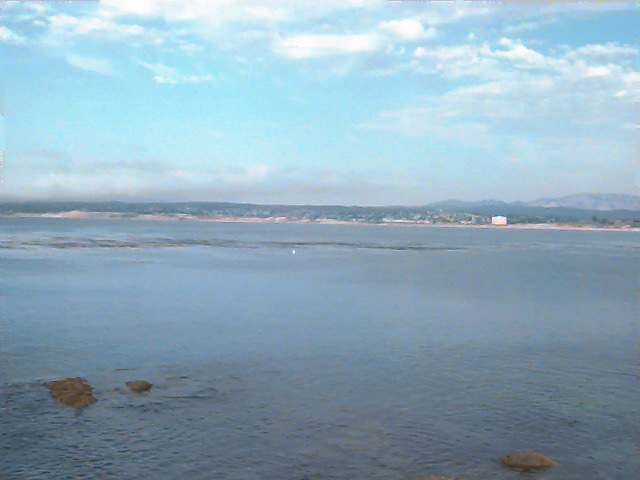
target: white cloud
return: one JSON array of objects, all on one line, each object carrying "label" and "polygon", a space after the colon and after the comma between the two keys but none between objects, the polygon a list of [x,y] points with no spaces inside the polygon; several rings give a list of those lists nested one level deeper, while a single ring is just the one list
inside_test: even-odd
[{"label": "white cloud", "polygon": [[464,77],[473,77],[490,79],[498,77],[501,71],[498,60],[489,55],[490,51],[489,46],[485,45],[466,45],[440,46],[431,48],[419,47],[415,49],[413,55],[416,60],[412,63],[412,68],[419,72],[427,74],[437,74],[449,79],[456,79]]},{"label": "white cloud", "polygon": [[[108,43],[122,45],[126,48],[136,47],[159,48],[166,52],[177,52],[190,57],[200,54],[205,50],[203,46],[193,42],[190,38],[199,36],[184,28],[178,29],[172,28],[161,30],[132,23],[124,23],[105,10],[98,10],[92,15],[78,17],[66,14],[53,15],[48,18],[48,30],[41,42],[50,49],[60,52],[71,51],[80,46],[85,50],[92,47],[100,48],[101,44]],[[172,83],[166,75],[160,75],[160,80],[165,79]]]},{"label": "white cloud", "polygon": [[[164,52],[179,53],[193,59],[202,58],[205,51],[212,50],[235,56],[236,62],[255,66],[254,58],[266,65],[270,53],[296,60],[329,58],[327,72],[339,75],[359,69],[366,74],[396,74],[410,69],[451,79],[467,77],[495,78],[507,63],[517,68],[537,68],[558,69],[559,65],[549,65],[549,57],[520,42],[505,43],[498,47],[471,46],[463,52],[458,46],[442,44],[434,48],[423,45],[414,51],[414,64],[407,63],[407,56],[399,53],[404,44],[430,39],[442,34],[433,25],[472,21],[477,22],[482,38],[487,38],[483,23],[499,22],[504,18],[541,22],[564,15],[584,11],[600,11],[591,7],[554,8],[525,6],[514,9],[490,4],[448,3],[430,5],[429,9],[417,9],[407,5],[390,5],[374,0],[325,0],[321,2],[306,0],[272,0],[266,4],[257,0],[102,0],[92,13],[77,17],[63,12],[47,17],[49,27],[48,44],[70,51],[86,38],[97,48],[102,41],[144,48],[161,48]],[[631,62],[631,47],[612,43],[599,46],[586,46],[571,53],[576,56],[562,61],[607,55],[626,55]],[[381,53],[374,61],[356,66],[349,56],[373,52]],[[149,26],[148,19],[160,19],[168,25],[162,28]],[[181,81],[167,75],[157,75],[160,82]],[[597,67],[591,74],[603,73],[604,69]],[[469,33],[470,42],[476,35]]]},{"label": "white cloud", "polygon": [[597,77],[608,76],[612,74],[612,70],[609,67],[605,66],[588,66],[586,72],[586,76],[591,77]]},{"label": "white cloud", "polygon": [[514,43],[507,39],[501,39],[501,45],[506,46],[508,49],[502,50],[487,51],[488,54],[495,57],[506,59],[525,67],[547,67],[546,57],[531,49],[530,49],[519,43]]},{"label": "white cloud", "polygon": [[380,48],[380,40],[375,34],[336,35],[328,34],[309,34],[307,35],[296,35],[280,39],[274,43],[274,51],[278,54],[293,59],[305,59],[329,56],[350,54],[372,52]]},{"label": "white cloud", "polygon": [[268,21],[273,22],[281,22],[287,19],[288,17],[286,9],[282,8],[272,8],[261,6],[250,6],[246,7],[246,11],[258,20]]},{"label": "white cloud", "polygon": [[395,35],[402,39],[411,41],[429,38],[433,38],[437,35],[437,31],[433,26],[426,30],[418,20],[411,18],[406,18],[408,19],[385,21],[379,23],[379,28]]},{"label": "white cloud", "polygon": [[153,78],[156,83],[163,84],[177,84],[178,82],[174,78],[170,77],[166,77],[158,75],[157,75],[153,77]]},{"label": "white cloud", "polygon": [[68,63],[75,67],[104,75],[112,75],[112,67],[109,61],[81,55],[72,54],[67,57]]},{"label": "white cloud", "polygon": [[11,30],[4,26],[0,26],[0,43],[10,43],[18,45],[25,43],[26,38],[17,34]]},{"label": "white cloud", "polygon": [[535,21],[529,21],[523,22],[513,25],[508,25],[503,28],[503,32],[508,34],[529,32],[540,29],[545,26],[553,24],[558,22],[559,18],[555,17],[551,17]]},{"label": "white cloud", "polygon": [[143,66],[158,76],[163,77],[174,77],[178,75],[177,69],[158,63],[154,64],[148,63],[143,61],[139,61],[139,64]]},{"label": "white cloud", "polygon": [[210,74],[205,74],[207,75],[188,75],[183,77],[184,81],[188,83],[198,83],[209,82],[213,80],[214,80],[214,76]]},{"label": "white cloud", "polygon": [[[591,45],[563,51],[556,55],[545,54],[525,46],[521,42],[502,38],[497,44],[419,47],[414,50],[412,66],[417,72],[451,78],[477,78],[481,83],[456,87],[443,94],[416,99],[415,104],[381,113],[361,126],[368,129],[423,136],[474,146],[475,148],[503,151],[506,144],[514,144],[516,158],[532,158],[546,155],[534,142],[526,150],[515,140],[560,130],[567,143],[577,147],[586,138],[608,137],[622,134],[635,117],[634,94],[637,94],[640,75],[629,66],[611,62],[616,55],[627,54],[627,46],[609,44]],[[557,158],[569,155],[569,151],[558,153]],[[606,145],[608,148],[616,143],[612,138]],[[600,156],[606,149],[601,141]],[[606,130],[610,136],[603,137],[600,134]],[[595,152],[589,156],[595,160]]]},{"label": "white cloud", "polygon": [[[103,0],[103,4],[106,6],[112,7],[124,13],[145,16],[150,16],[155,15],[173,2],[162,0],[138,0],[134,1],[128,0]],[[189,3],[187,2],[179,2],[182,3]]]},{"label": "white cloud", "polygon": [[638,48],[628,45],[622,45],[616,42],[609,42],[604,44],[590,44],[570,50],[567,54],[567,58],[575,59],[587,57],[605,58],[624,57],[636,57],[638,53]]},{"label": "white cloud", "polygon": [[619,98],[631,97],[635,96],[635,101],[640,103],[640,73],[636,72],[630,72],[622,75],[622,83],[625,87],[621,90],[615,92],[615,96]]},{"label": "white cloud", "polygon": [[119,15],[125,16],[132,15],[162,18],[171,21],[196,21],[211,27],[238,22],[250,22],[258,20],[273,22],[277,23],[287,21],[303,22],[309,19],[320,18],[347,10],[371,9],[381,9],[380,3],[367,0],[324,0],[320,3],[316,0],[271,0],[267,3],[262,0],[137,0],[102,0],[100,5]]},{"label": "white cloud", "polygon": [[452,159],[467,162],[472,170],[476,161],[483,170],[490,165],[526,169],[509,171],[511,181],[522,186],[529,184],[542,171],[550,172],[550,178],[536,181],[567,183],[575,175],[586,173],[591,180],[584,185],[593,185],[593,179],[604,178],[611,172],[632,172],[635,155],[633,137],[626,129],[634,115],[633,102],[628,97],[608,98],[609,89],[598,90],[578,89],[570,79],[559,81],[553,77],[542,78],[524,72],[521,77],[455,89],[442,95],[416,99],[414,106],[384,112],[361,126],[365,129],[392,134],[423,137],[422,142],[431,145],[465,146],[469,149],[464,160]]},{"label": "white cloud", "polygon": [[619,55],[628,53],[628,46],[607,44],[603,45],[590,45],[564,51],[560,54],[544,54],[526,46],[520,42],[505,38],[501,38],[497,45],[484,44],[480,45],[463,45],[428,47],[419,47],[414,50],[412,68],[417,71],[427,74],[437,74],[447,78],[457,79],[463,77],[472,77],[490,79],[500,79],[509,72],[539,69],[543,75],[555,74],[578,81],[583,78],[614,77],[620,80],[624,74],[632,69],[632,65]]},{"label": "white cloud", "polygon": [[271,173],[273,169],[267,165],[248,165],[250,166],[228,170],[216,174],[216,180],[229,184],[253,184],[266,180]]},{"label": "white cloud", "polygon": [[500,10],[486,3],[472,2],[455,2],[455,4],[447,2],[432,2],[429,9],[425,9],[417,16],[421,21],[428,25],[436,25],[457,23],[469,18],[478,17],[486,17]]},{"label": "white cloud", "polygon": [[193,75],[185,75],[180,73],[176,68],[167,66],[163,64],[157,63],[153,64],[142,61],[137,62],[153,74],[153,78],[156,83],[163,84],[194,83],[201,83],[213,81],[215,77],[211,74]]},{"label": "white cloud", "polygon": [[49,16],[50,32],[55,35],[86,35],[99,33],[104,34],[106,38],[112,38],[121,39],[122,37],[139,36],[145,34],[145,29],[139,25],[135,24],[127,24],[117,23],[109,19],[98,16],[81,17],[77,17],[65,14]]},{"label": "white cloud", "polygon": [[179,39],[177,43],[178,43],[178,47],[180,51],[181,51],[187,55],[192,56],[203,52],[204,50],[203,46],[192,43]]},{"label": "white cloud", "polygon": [[22,185],[21,189],[15,189],[9,193],[17,198],[42,199],[55,197],[62,198],[124,199],[135,198],[142,200],[208,200],[280,203],[310,203],[378,204],[381,198],[389,198],[393,204],[416,203],[423,198],[424,182],[411,175],[393,169],[383,172],[361,171],[350,169],[291,166],[255,163],[234,166],[218,165],[187,165],[176,167],[167,162],[124,161],[120,162],[74,162],[72,158],[70,163],[78,163],[82,168],[55,169],[35,168],[25,168],[25,162],[21,162],[22,167],[14,172],[14,183]]},{"label": "white cloud", "polygon": [[457,144],[471,145],[475,147],[487,147],[492,145],[490,134],[490,126],[486,123],[475,121],[458,121],[461,112],[452,110],[446,111],[445,102],[437,99],[430,105],[414,107],[380,113],[377,118],[360,126],[368,130],[400,133],[409,136],[424,136],[430,138],[439,138]]},{"label": "white cloud", "polygon": [[[507,131],[514,135],[546,132],[553,132],[561,126],[566,136],[587,134],[593,128],[608,128],[619,132],[633,115],[633,101],[610,87],[595,89],[593,85],[576,87],[575,82],[568,79],[521,74],[514,77],[452,90],[442,95],[424,98],[417,102],[419,106],[385,112],[363,126],[369,129],[398,132],[410,135],[435,135],[450,141],[472,143],[477,147],[498,146]],[[475,133],[471,137],[463,132],[470,128]]]},{"label": "white cloud", "polygon": [[418,58],[431,58],[443,61],[448,61],[463,58],[470,58],[478,56],[478,47],[465,45],[459,46],[450,46],[429,48],[419,47],[415,49],[414,56]]}]

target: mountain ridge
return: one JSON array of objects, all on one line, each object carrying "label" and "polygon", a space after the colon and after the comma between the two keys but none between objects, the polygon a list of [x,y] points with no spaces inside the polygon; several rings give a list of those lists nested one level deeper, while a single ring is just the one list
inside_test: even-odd
[{"label": "mountain ridge", "polygon": [[301,203],[295,204],[216,201],[198,201],[115,200],[67,199],[63,200],[45,199],[34,199],[0,198],[0,206],[38,205],[42,207],[49,205],[59,208],[65,205],[71,207],[99,205],[103,208],[111,206],[115,212],[124,206],[135,205],[167,205],[214,205],[220,207],[257,207],[266,206],[277,207],[346,208],[363,209],[380,208],[384,209],[393,208],[405,209],[410,208],[434,208],[489,207],[493,206],[508,207],[564,208],[597,211],[619,211],[623,210],[640,212],[640,195],[607,193],[578,193],[561,197],[545,197],[530,201],[506,201],[494,199],[480,200],[471,200],[449,199],[417,205],[384,204],[376,205],[318,204]]},{"label": "mountain ridge", "polygon": [[541,198],[531,201],[518,201],[508,202],[494,199],[475,201],[464,201],[455,199],[451,199],[427,204],[428,207],[488,207],[493,206],[514,207],[566,208],[599,211],[610,211],[621,210],[640,211],[640,195],[605,193],[578,193],[561,197],[547,197]]}]

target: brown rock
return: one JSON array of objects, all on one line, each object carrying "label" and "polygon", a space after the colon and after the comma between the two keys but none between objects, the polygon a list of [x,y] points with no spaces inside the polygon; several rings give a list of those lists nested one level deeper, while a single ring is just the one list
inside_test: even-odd
[{"label": "brown rock", "polygon": [[[413,480],[455,480],[455,479],[451,477],[447,477],[432,475],[428,475],[430,476],[422,477],[418,477]],[[456,480],[465,480],[464,478],[460,477]]]},{"label": "brown rock", "polygon": [[76,408],[82,408],[90,405],[96,402],[95,398],[92,394],[76,393],[66,393],[53,398],[55,398],[59,402],[65,405],[73,406]]},{"label": "brown rock", "polygon": [[61,404],[73,406],[77,408],[81,408],[92,404],[96,402],[96,398],[92,395],[93,387],[83,379],[77,377],[75,378],[69,378],[46,383],[50,390],[52,397]]},{"label": "brown rock", "polygon": [[93,391],[93,387],[89,384],[84,379],[77,377],[73,378],[69,378],[48,382],[47,385],[52,392],[73,391],[80,393],[90,393]]},{"label": "brown rock", "polygon": [[134,381],[126,382],[126,385],[132,392],[137,393],[148,391],[152,388],[153,385],[149,382],[144,380],[138,380]]},{"label": "brown rock", "polygon": [[454,479],[450,477],[446,477],[431,475],[424,477],[418,477],[413,480],[452,480]]},{"label": "brown rock", "polygon": [[537,452],[532,451],[528,452],[511,452],[499,458],[500,463],[511,468],[522,470],[536,470],[545,469],[557,465],[557,463],[547,456]]}]

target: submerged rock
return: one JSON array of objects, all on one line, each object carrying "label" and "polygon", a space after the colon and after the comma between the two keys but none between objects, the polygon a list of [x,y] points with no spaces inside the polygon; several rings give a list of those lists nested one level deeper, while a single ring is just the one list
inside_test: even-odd
[{"label": "submerged rock", "polygon": [[154,386],[149,382],[144,380],[137,380],[135,381],[126,382],[126,385],[132,392],[137,393],[148,391]]},{"label": "submerged rock", "polygon": [[50,390],[52,397],[60,403],[80,408],[90,405],[96,402],[96,398],[92,395],[93,387],[87,381],[78,377],[70,378],[48,382],[47,385]]},{"label": "submerged rock", "polygon": [[418,477],[413,480],[453,480],[453,478],[449,477],[445,477],[433,475],[428,475],[430,476],[422,477]]},{"label": "submerged rock", "polygon": [[422,477],[418,477],[413,480],[467,480],[462,477],[459,477],[455,479],[451,477],[446,477],[434,475],[428,475],[430,476]]},{"label": "submerged rock", "polygon": [[533,451],[527,452],[511,452],[499,458],[500,463],[511,468],[521,470],[536,470],[545,469],[557,465],[557,463],[547,456],[543,454]]}]

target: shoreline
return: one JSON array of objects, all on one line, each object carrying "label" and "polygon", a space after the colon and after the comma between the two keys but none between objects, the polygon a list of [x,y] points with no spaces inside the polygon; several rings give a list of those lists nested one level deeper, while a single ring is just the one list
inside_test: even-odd
[{"label": "shoreline", "polygon": [[418,226],[442,228],[467,228],[501,230],[502,229],[519,230],[610,231],[640,232],[640,227],[633,227],[628,225],[600,227],[591,225],[551,223],[519,223],[497,226],[489,224],[432,223],[416,221],[394,221],[373,223],[367,222],[327,219],[308,220],[302,219],[290,219],[286,217],[250,217],[228,216],[202,217],[185,214],[166,215],[158,214],[129,214],[122,212],[91,212],[70,211],[57,213],[21,213],[0,215],[0,218],[25,218],[95,220],[167,221],[178,221],[224,223],[296,224],[344,225],[381,226]]}]

